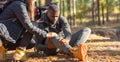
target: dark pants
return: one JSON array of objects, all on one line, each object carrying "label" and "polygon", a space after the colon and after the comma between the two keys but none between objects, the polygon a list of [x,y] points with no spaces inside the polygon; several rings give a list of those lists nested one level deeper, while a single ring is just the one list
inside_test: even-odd
[{"label": "dark pants", "polygon": [[[10,50],[14,50],[19,47],[21,46],[19,45],[23,42],[19,41],[16,41],[18,42],[14,44],[14,43],[9,42],[5,43],[3,40],[3,44],[6,49]],[[34,47],[35,43],[35,42],[32,38],[31,42],[30,40],[29,43],[26,43],[29,45],[25,46],[27,49],[30,49]]]},{"label": "dark pants", "polygon": [[0,10],[0,15],[2,13],[3,9],[1,7]]},{"label": "dark pants", "polygon": [[52,41],[56,47],[56,49],[50,49],[45,51],[46,54],[50,55],[53,54],[51,55],[55,54],[56,54],[57,50],[57,48],[58,48],[63,51],[69,54],[71,52],[69,51],[71,47],[78,46],[81,44],[84,44],[87,40],[91,32],[91,29],[89,28],[84,28],[82,29],[81,29],[72,35],[72,37],[70,41],[70,44],[68,45],[61,46],[60,43],[59,39],[58,38],[58,37],[52,39]]},{"label": "dark pants", "polygon": [[[32,34],[24,29],[20,23],[18,22],[6,21],[8,22],[1,22],[0,29],[1,29],[0,32],[0,38],[2,41],[3,46],[9,50],[15,50],[17,46],[18,47],[23,47],[28,49],[34,47],[35,43],[35,41],[31,38],[33,38],[33,34]],[[35,25],[37,24],[33,22],[33,25]]]}]

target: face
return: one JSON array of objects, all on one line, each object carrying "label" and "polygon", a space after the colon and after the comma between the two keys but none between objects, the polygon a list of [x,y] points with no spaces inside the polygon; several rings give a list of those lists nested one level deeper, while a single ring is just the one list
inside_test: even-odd
[{"label": "face", "polygon": [[48,10],[48,14],[47,15],[51,22],[54,23],[58,20],[60,12],[59,11],[55,11],[55,12],[51,10]]}]

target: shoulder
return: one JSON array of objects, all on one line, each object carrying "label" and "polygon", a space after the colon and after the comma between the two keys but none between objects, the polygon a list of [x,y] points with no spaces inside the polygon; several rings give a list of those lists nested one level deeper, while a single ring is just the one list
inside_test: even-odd
[{"label": "shoulder", "polygon": [[67,22],[67,19],[63,16],[59,16],[59,20],[62,22]]},{"label": "shoulder", "polygon": [[63,20],[67,19],[63,16],[60,16],[58,17],[62,20]]},{"label": "shoulder", "polygon": [[21,11],[22,10],[23,12],[26,8],[26,4],[24,2],[18,1],[14,1],[9,5],[8,5],[6,9],[10,9],[16,12]]},{"label": "shoulder", "polygon": [[25,3],[24,2],[18,1],[14,1],[9,5],[13,6],[17,6],[18,7],[23,5],[24,7]]}]

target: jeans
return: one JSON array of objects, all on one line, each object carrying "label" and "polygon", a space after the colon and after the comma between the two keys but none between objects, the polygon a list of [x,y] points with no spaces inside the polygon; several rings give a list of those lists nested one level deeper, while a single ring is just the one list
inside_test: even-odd
[{"label": "jeans", "polygon": [[[27,49],[34,47],[35,43],[35,41],[31,38],[33,38],[33,34],[29,33],[31,32],[25,31],[25,29],[19,24],[21,23],[18,23],[10,21],[8,22],[9,21],[5,22],[2,22],[0,25],[0,30],[1,28],[0,33],[1,34],[3,35],[0,35],[0,40],[2,40],[2,42],[1,42],[5,48],[7,48],[9,50],[14,50],[17,48],[15,47],[29,48]],[[23,31],[19,36],[19,31],[22,27],[24,29]],[[11,38],[14,40],[14,39],[17,40],[13,42],[12,40],[11,42]],[[37,26],[36,23],[33,22],[33,25]],[[19,25],[21,26],[18,26]]]},{"label": "jeans", "polygon": [[[60,44],[60,42],[58,38],[58,37],[53,38],[52,41],[56,47],[57,48],[58,48],[63,51],[67,53],[71,52],[69,50],[71,47],[78,46],[81,44],[84,44],[87,40],[91,32],[91,29],[86,27],[86,28],[81,29],[75,33],[71,35],[73,36],[72,37],[70,41],[69,45],[60,46],[59,42]],[[56,53],[54,51],[51,53]],[[50,49],[48,52],[51,51]]]},{"label": "jeans", "polygon": [[[7,41],[5,42],[4,41],[2,41],[3,46],[8,50],[15,50],[16,48],[19,47],[21,42],[20,41],[17,41],[17,43],[14,44],[15,43],[7,42]],[[31,41],[29,41],[28,45],[26,46],[27,49],[30,49],[34,47],[35,44],[35,41],[33,39]],[[6,42],[7,42],[7,43]]]}]

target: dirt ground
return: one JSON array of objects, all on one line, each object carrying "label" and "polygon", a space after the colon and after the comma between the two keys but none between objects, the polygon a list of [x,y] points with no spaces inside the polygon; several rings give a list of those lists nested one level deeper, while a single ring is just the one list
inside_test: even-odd
[{"label": "dirt ground", "polygon": [[[115,42],[111,41],[107,41],[101,42],[103,41],[95,42],[90,42],[90,41],[86,43],[88,46],[88,53],[89,57],[88,58],[89,62],[120,62],[120,41],[113,41]],[[29,55],[29,59],[26,61],[24,62],[79,62],[78,59],[71,57],[67,55],[59,54],[55,56],[43,57],[36,55],[35,54],[33,49],[29,49],[27,54]],[[7,51],[6,58],[9,59],[13,57],[11,57],[13,53],[13,51],[9,51],[8,53]],[[6,60],[8,61],[6,62],[12,62],[10,61]]]}]

